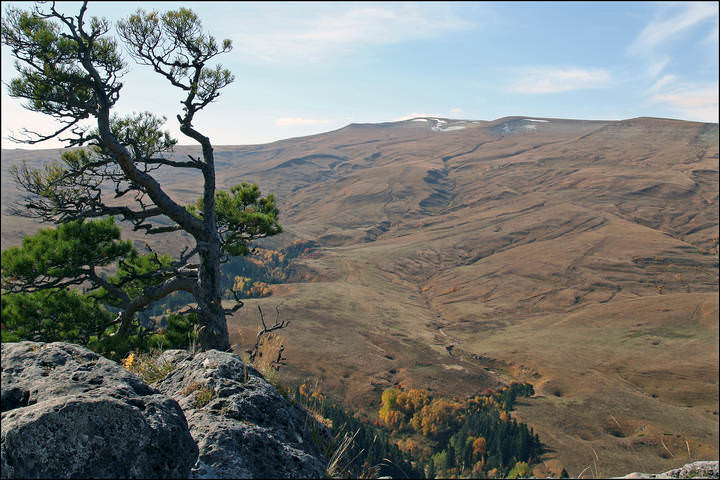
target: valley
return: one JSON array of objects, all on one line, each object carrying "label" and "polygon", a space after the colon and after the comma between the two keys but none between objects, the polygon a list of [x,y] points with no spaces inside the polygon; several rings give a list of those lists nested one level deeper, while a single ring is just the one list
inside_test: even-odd
[{"label": "valley", "polygon": [[[287,283],[271,284],[272,296],[250,300],[228,320],[235,351],[243,351],[255,336],[258,305],[292,322],[283,334],[289,364],[280,371],[281,379],[296,383],[317,377],[325,393],[372,416],[377,414],[382,390],[394,385],[427,389],[442,395],[466,396],[516,380],[533,384],[536,395],[519,401],[512,415],[533,427],[549,450],[535,473],[558,475],[563,466],[574,476],[593,463],[601,475],[618,475],[633,471],[664,471],[689,461],[718,458],[718,124],[650,118],[609,121],[508,117],[489,122],[427,118],[379,124],[353,124],[333,132],[253,146],[216,146],[218,185],[225,188],[244,181],[258,183],[263,192],[276,194],[285,233],[261,243],[266,248],[281,248],[297,241],[312,241],[314,245],[293,261]],[[38,228],[37,221],[9,215],[7,207],[19,197],[7,168],[25,159],[33,165],[57,158],[58,150],[2,150],[2,246],[4,250]],[[190,204],[200,195],[200,177],[161,169],[158,178],[174,199]],[[189,241],[182,234],[149,238],[154,248],[176,254]],[[142,234],[125,229],[125,235],[141,243],[147,240]],[[198,150],[179,146],[174,153],[180,158]]]}]

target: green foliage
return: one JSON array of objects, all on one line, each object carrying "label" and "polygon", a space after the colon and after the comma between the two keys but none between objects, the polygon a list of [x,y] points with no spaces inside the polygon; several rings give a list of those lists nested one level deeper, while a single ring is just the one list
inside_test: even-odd
[{"label": "green foliage", "polygon": [[529,478],[532,474],[531,469],[528,464],[529,463],[523,462],[517,462],[513,468],[511,469],[506,478],[511,479],[525,478]]},{"label": "green foliage", "polygon": [[197,323],[197,314],[171,314],[166,317],[167,326],[158,328],[152,327],[148,329],[144,328],[135,321],[127,336],[112,335],[108,333],[89,342],[87,347],[107,357],[117,361],[124,358],[133,351],[139,354],[176,348],[181,349],[187,348],[192,340],[192,332]]},{"label": "green foliage", "polygon": [[443,471],[447,470],[448,466],[447,459],[447,450],[443,450],[439,452],[432,455],[431,462],[433,465],[437,465]]},{"label": "green foliage", "polygon": [[[431,398],[427,391],[419,389],[401,390],[393,387],[383,392],[379,418],[395,432],[417,432],[431,448],[432,452],[416,459],[421,463],[425,462],[427,470],[441,476],[471,475],[476,476],[496,468],[501,474],[520,462],[527,465],[538,458],[542,450],[538,437],[524,424],[517,423],[508,414],[517,398],[534,394],[531,384],[513,383],[501,390],[461,401],[447,398]],[[514,473],[526,475],[521,464]]]},{"label": "green foliage", "polygon": [[168,324],[163,328],[159,328],[155,334],[151,336],[148,342],[150,348],[169,349],[182,349],[187,348],[190,343],[192,330],[198,323],[197,314],[179,314],[173,313],[164,318]]},{"label": "green foliage", "polygon": [[[140,255],[134,248],[120,263],[115,274],[106,278],[107,283],[120,287],[131,299],[142,294],[144,289],[157,284],[173,276],[172,271],[166,268],[171,265],[173,260],[170,256],[150,254]],[[91,294],[101,299],[109,305],[116,307],[120,306],[120,299],[114,296],[104,288],[101,287]],[[162,269],[166,269],[163,274]]]},{"label": "green foliage", "polygon": [[141,158],[146,158],[161,152],[171,151],[177,143],[177,140],[171,138],[169,133],[160,129],[167,119],[164,117],[158,117],[150,112],[142,112],[122,117],[115,115],[111,118],[111,130],[114,136],[122,143],[128,145],[132,145],[134,156]]},{"label": "green foliage", "polygon": [[[60,123],[55,132],[45,135],[24,129],[22,142],[35,143],[57,137],[68,146],[88,147],[63,154],[62,160],[37,170],[23,166],[12,171],[18,184],[29,193],[22,206],[33,217],[63,225],[53,233],[62,236],[64,229],[82,228],[82,219],[116,215],[149,235],[183,230],[191,235],[199,246],[175,265],[169,257],[140,255],[118,241],[107,250],[99,237],[82,238],[83,233],[98,234],[87,229],[68,233],[68,238],[35,237],[24,253],[16,249],[3,256],[3,288],[14,293],[91,283],[94,298],[120,310],[118,336],[137,335],[137,339],[97,338],[98,344],[124,350],[131,344],[143,344],[146,331],[132,323],[135,315],[168,294],[179,291],[193,292],[205,326],[200,336],[202,347],[228,348],[228,340],[223,311],[207,305],[220,305],[220,290],[214,288],[223,254],[237,255],[247,254],[251,240],[280,233],[274,197],[260,197],[258,187],[245,184],[217,194],[218,212],[214,202],[200,213],[214,220],[200,223],[168,196],[151,172],[163,165],[175,168],[192,168],[202,172],[204,193],[215,192],[214,160],[210,139],[193,127],[196,114],[210,104],[234,78],[228,69],[208,65],[211,59],[232,49],[231,40],[218,41],[204,32],[199,17],[186,7],[162,14],[140,10],[116,27],[131,56],[139,63],[148,66],[186,94],[178,118],[181,132],[202,145],[202,157],[181,161],[164,156],[177,142],[160,129],[166,120],[147,111],[122,117],[112,113],[120,93],[125,66],[116,41],[109,36],[111,22],[87,15],[87,1],[75,16],[58,12],[55,2],[39,2],[31,12],[9,7],[2,19],[2,42],[15,58],[18,77],[9,81],[10,96],[27,100],[25,107],[52,117]],[[115,276],[106,279],[94,270],[119,260]],[[133,192],[135,207],[114,200]],[[181,265],[199,251],[201,266]],[[96,129],[85,128],[83,120],[96,119]]]},{"label": "green foliage", "polygon": [[512,383],[509,388],[502,391],[497,397],[497,403],[505,405],[505,411],[511,411],[518,396],[526,396],[528,397],[534,395],[534,387],[530,384]]},{"label": "green foliage", "polygon": [[89,267],[105,266],[130,254],[134,250],[131,242],[120,240],[119,228],[115,225],[113,217],[100,220],[75,221],[60,225],[56,228],[40,229],[35,235],[24,237],[21,247],[12,247],[2,252],[2,275],[4,288],[32,285],[49,287],[56,286],[64,279],[81,279],[77,283],[81,283],[88,273]]},{"label": "green foliage", "polygon": [[[317,390],[313,392],[308,391],[307,386],[304,385],[294,391],[294,396],[301,405],[330,424],[330,428],[336,439],[340,439],[345,434],[355,437],[344,452],[342,464],[340,470],[345,471],[349,478],[360,478],[363,473],[371,469],[376,472],[372,477],[387,476],[394,478],[423,478],[423,470],[418,470],[391,440],[390,435],[386,430],[377,425],[360,421],[340,406],[329,400]],[[334,447],[330,445],[329,451],[333,451]]]},{"label": "green foliage", "polygon": [[104,335],[107,326],[114,317],[93,299],[79,294],[73,290],[59,289],[52,289],[27,294],[21,293],[3,293],[2,298],[2,342],[8,342],[26,340],[46,342],[63,341],[86,345],[93,339]]},{"label": "green foliage", "polygon": [[133,322],[126,337],[113,335],[117,327],[112,325],[115,315],[109,310],[122,304],[120,300],[102,287],[85,294],[56,285],[79,284],[88,279],[92,269],[118,262],[116,274],[105,279],[109,284],[116,285],[131,298],[142,293],[143,289],[166,279],[170,275],[162,270],[173,261],[168,255],[139,255],[130,242],[120,240],[119,229],[110,217],[102,220],[79,220],[60,225],[56,228],[40,229],[35,235],[25,237],[21,247],[12,247],[2,252],[2,279],[4,289],[2,299],[2,341],[33,340],[47,342],[64,341],[85,345],[97,352],[117,360],[132,351],[142,352],[155,348],[185,348],[189,342],[189,334],[197,323],[197,315],[168,315],[166,328],[156,331],[142,327],[137,319]]},{"label": "green foliage", "polygon": [[24,206],[35,215],[47,219],[57,219],[62,223],[79,217],[71,215],[79,209],[86,208],[91,204],[89,197],[97,194],[95,188],[98,182],[88,177],[87,173],[99,164],[95,148],[79,148],[62,152],[60,161],[54,161],[45,165],[41,168],[30,168],[24,161],[21,166],[16,165],[10,166],[10,173],[15,179],[16,183],[33,195],[24,201]]},{"label": "green foliage", "polygon": [[[158,72],[168,77],[174,85],[191,91],[201,105],[209,103],[217,97],[218,90],[226,86],[234,80],[233,74],[219,65],[214,68],[205,67],[205,62],[220,53],[230,51],[232,47],[231,40],[225,39],[220,46],[214,37],[203,33],[200,19],[192,10],[181,8],[161,14],[155,11],[149,13],[140,9],[126,20],[118,22],[118,31],[122,38],[131,46],[130,53],[141,63],[147,63],[150,58],[157,59],[153,65]],[[198,66],[202,67],[198,73],[194,68]]]},{"label": "green foliage", "polygon": [[170,314],[158,323],[167,323],[164,327],[157,327],[143,328],[138,322],[134,322],[131,330],[127,336],[123,337],[116,335],[111,335],[106,330],[106,334],[95,339],[87,344],[89,348],[114,360],[118,361],[132,352],[140,354],[156,351],[162,351],[168,349],[181,349],[188,348],[192,341],[193,329],[198,325],[197,314]]},{"label": "green foliage", "polygon": [[[275,235],[283,231],[277,220],[279,212],[275,204],[275,199],[272,194],[262,198],[258,185],[244,183],[231,187],[230,193],[220,190],[215,193],[215,208],[218,230],[223,238],[223,250],[231,256],[242,256],[250,254],[249,242],[254,239]],[[201,198],[195,204],[187,207],[188,211],[197,217],[201,219],[205,201]]]},{"label": "green foliage", "polygon": [[110,325],[116,316],[99,303],[96,298],[90,295],[83,295],[71,289],[51,289],[28,293],[2,293],[2,342],[11,342],[27,340],[46,342],[64,341],[86,346],[92,350],[109,358],[118,361],[132,351],[149,351],[153,346],[170,343],[162,336],[153,340],[136,322],[126,337],[112,335],[116,327]]},{"label": "green foliage", "polygon": [[[15,64],[20,76],[9,83],[10,96],[28,99],[27,109],[58,117],[82,119],[97,111],[98,106],[93,84],[79,58],[79,43],[73,38],[61,34],[58,24],[33,12],[27,12],[9,7],[2,21],[2,41],[20,54],[26,64]],[[87,21],[88,37],[84,39],[87,49],[87,59],[95,65],[106,82],[105,93],[111,106],[115,101],[121,85],[117,81],[117,76],[125,66],[113,40],[101,36],[111,28],[108,21],[94,17]]]},{"label": "green foliage", "polygon": [[432,479],[436,478],[436,471],[435,466],[434,459],[435,458],[431,457],[428,462],[426,469],[426,475],[428,479]]}]

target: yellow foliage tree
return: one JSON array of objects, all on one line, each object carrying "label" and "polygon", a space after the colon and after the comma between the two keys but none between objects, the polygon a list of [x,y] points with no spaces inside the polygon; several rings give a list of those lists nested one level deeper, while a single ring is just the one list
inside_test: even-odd
[{"label": "yellow foliage tree", "polygon": [[272,292],[269,285],[264,282],[259,282],[255,281],[250,278],[241,276],[236,276],[234,280],[233,290],[243,297],[248,298],[258,298],[271,295]]},{"label": "yellow foliage tree", "polygon": [[393,429],[400,420],[400,415],[397,409],[397,398],[399,391],[394,388],[389,388],[384,391],[381,397],[381,407],[378,413],[380,420]]},{"label": "yellow foliage tree", "polygon": [[429,393],[423,389],[416,389],[412,388],[406,392],[400,392],[397,396],[396,400],[399,408],[407,414],[411,415],[417,411],[421,410],[426,405],[430,402]]},{"label": "yellow foliage tree", "polygon": [[464,420],[463,409],[463,405],[459,402],[443,398],[434,400],[420,410],[420,418],[419,422],[422,434],[426,436],[435,436],[448,431],[454,426],[456,426]]},{"label": "yellow foliage tree", "polygon": [[390,429],[395,430],[400,426],[401,420],[401,415],[399,411],[395,410],[391,410],[382,415],[381,414],[381,418],[384,422]]},{"label": "yellow foliage tree", "polygon": [[482,459],[486,455],[487,444],[485,438],[479,437],[473,441],[472,448],[473,446],[473,452],[477,457]]}]

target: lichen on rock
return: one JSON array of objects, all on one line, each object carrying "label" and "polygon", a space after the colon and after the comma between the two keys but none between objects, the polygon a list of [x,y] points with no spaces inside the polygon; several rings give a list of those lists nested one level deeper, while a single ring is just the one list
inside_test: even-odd
[{"label": "lichen on rock", "polygon": [[166,478],[187,477],[197,457],[198,449],[191,436],[184,415],[177,402],[146,384],[116,363],[76,345],[58,342],[54,343],[20,342],[2,344],[2,400],[1,456],[2,478],[130,477],[135,478]]},{"label": "lichen on rock", "polygon": [[720,478],[719,461],[696,461],[668,471],[663,473],[654,474],[634,472],[625,476],[615,478],[630,479],[697,479],[701,478],[714,479]]},{"label": "lichen on rock", "polygon": [[166,351],[155,360],[160,365],[171,365],[166,376],[150,386],[120,365],[77,345],[62,343],[19,342],[2,344],[2,419],[1,456],[2,478],[314,478],[323,477],[327,463],[312,436],[330,437],[329,431],[302,408],[287,400],[254,369],[246,365],[234,354],[213,350],[193,354],[180,350]]},{"label": "lichen on rock", "polygon": [[[246,365],[234,354],[213,350],[193,355],[183,350],[169,350],[158,357],[157,362],[173,364],[170,374],[155,385],[159,390],[178,401],[186,415],[191,433],[197,442],[200,452],[192,473],[193,478],[318,478],[323,477],[327,462],[312,440],[311,429],[327,430],[303,409],[288,401],[253,368]],[[198,409],[197,391],[211,389],[214,396]]]}]

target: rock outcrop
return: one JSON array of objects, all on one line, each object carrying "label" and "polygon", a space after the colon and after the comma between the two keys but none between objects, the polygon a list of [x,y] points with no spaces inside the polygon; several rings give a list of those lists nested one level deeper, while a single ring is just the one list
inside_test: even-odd
[{"label": "rock outcrop", "polygon": [[326,462],[315,441],[329,438],[329,431],[304,410],[286,399],[254,369],[246,366],[233,354],[214,351],[192,354],[179,350],[166,351],[155,361],[166,366],[167,376],[151,387],[120,365],[79,346],[65,343],[21,342],[2,344],[2,422],[1,455],[2,478],[34,477],[39,478],[97,477],[114,478],[316,478],[324,476]]},{"label": "rock outcrop", "polygon": [[1,444],[1,478],[124,478],[168,478],[187,477],[197,457],[198,449],[191,435],[184,415],[177,402],[149,386],[119,365],[82,347],[66,343],[2,343]]},{"label": "rock outcrop", "polygon": [[635,472],[622,477],[615,477],[625,479],[697,479],[701,478],[714,479],[720,478],[719,461],[698,461],[687,464],[679,468],[658,474],[652,474]]},{"label": "rock outcrop", "polygon": [[322,478],[327,464],[313,438],[327,437],[330,433],[303,409],[289,402],[252,367],[245,367],[237,355],[213,350],[192,355],[182,350],[165,351],[157,360],[158,363],[169,363],[173,370],[155,386],[161,391],[179,402],[186,416],[191,432],[199,447],[199,458],[192,471],[192,478]]}]

